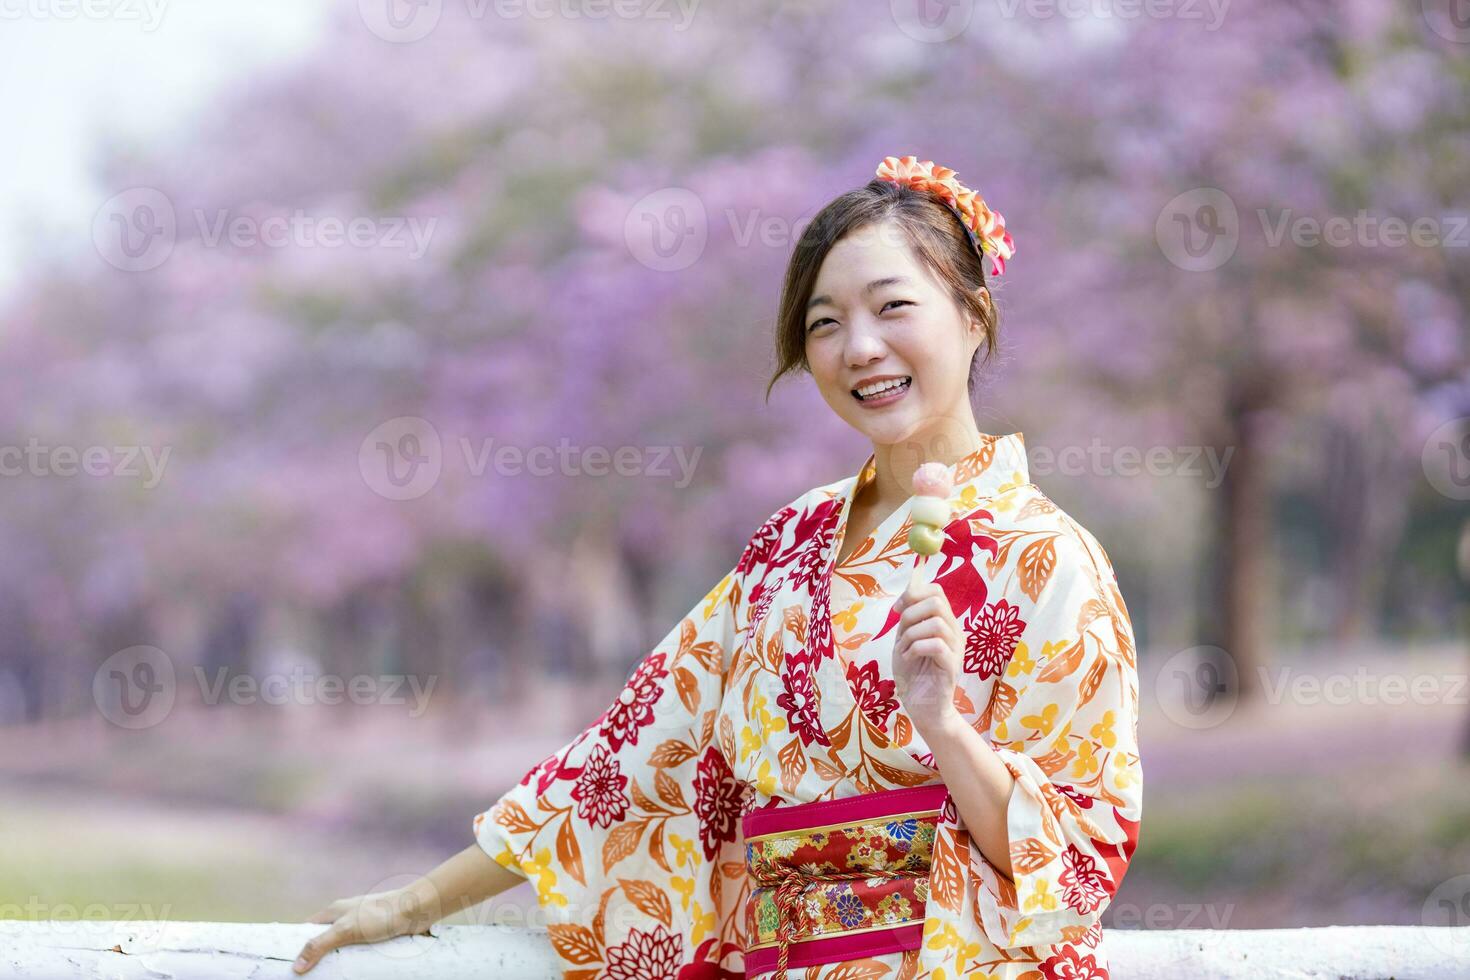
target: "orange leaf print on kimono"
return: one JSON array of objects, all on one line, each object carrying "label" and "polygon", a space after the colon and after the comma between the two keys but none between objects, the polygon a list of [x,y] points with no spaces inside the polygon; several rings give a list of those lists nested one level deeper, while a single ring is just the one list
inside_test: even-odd
[{"label": "orange leaf print on kimono", "polygon": [[[944,782],[896,689],[890,664],[897,622],[892,603],[905,588],[916,557],[907,546],[908,504],[899,508],[837,564],[853,496],[875,473],[872,455],[855,475],[805,492],[761,523],[728,573],[642,658],[605,712],[473,820],[476,839],[491,857],[528,878],[552,924],[551,942],[565,977],[687,980],[743,976],[760,937],[773,931],[749,867],[741,820],[748,814]],[[953,702],[1017,780],[1005,816],[1014,879],[1004,877],[974,843],[949,796],[935,817],[916,938],[901,948],[837,959],[810,950],[844,949],[849,929],[916,912],[911,903],[865,906],[843,881],[802,884],[810,934],[792,945],[792,970],[811,980],[863,977],[921,980],[964,977],[1095,980],[1109,977],[1099,920],[1116,893],[1137,845],[1143,777],[1137,743],[1138,683],[1132,627],[1108,557],[1095,539],[1029,482],[1023,436],[984,435],[979,449],[957,461],[943,548],[920,567],[944,591],[965,633],[963,672]]]}]

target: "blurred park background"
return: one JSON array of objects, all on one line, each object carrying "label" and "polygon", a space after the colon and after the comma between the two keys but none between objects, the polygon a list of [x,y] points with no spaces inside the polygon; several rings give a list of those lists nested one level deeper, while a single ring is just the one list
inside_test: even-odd
[{"label": "blurred park background", "polygon": [[[911,2],[352,0],[251,4],[30,0],[0,24],[7,149],[0,288],[0,917],[300,921],[331,899],[400,884],[471,842],[471,818],[601,711],[637,660],[725,572],[761,519],[808,488],[854,474],[869,450],[799,377],[764,399],[782,271],[805,218],[895,154],[947,164],[1005,215],[1018,251],[995,289],[1004,348],[977,390],[981,430],[1025,433],[1034,481],[1100,538],[1112,558],[1140,640],[1145,813],[1139,852],[1104,924],[1153,928],[1470,923],[1470,333],[1470,17],[1456,0],[1158,0]],[[535,902],[524,886],[474,914],[500,922]]]}]

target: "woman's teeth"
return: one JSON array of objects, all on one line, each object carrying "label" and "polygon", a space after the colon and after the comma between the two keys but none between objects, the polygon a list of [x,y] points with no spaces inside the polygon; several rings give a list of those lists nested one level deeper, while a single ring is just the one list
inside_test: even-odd
[{"label": "woman's teeth", "polygon": [[858,389],[854,389],[855,396],[862,401],[876,400],[885,397],[891,397],[899,391],[904,390],[911,384],[911,377],[906,376],[900,379],[894,379],[878,383]]}]

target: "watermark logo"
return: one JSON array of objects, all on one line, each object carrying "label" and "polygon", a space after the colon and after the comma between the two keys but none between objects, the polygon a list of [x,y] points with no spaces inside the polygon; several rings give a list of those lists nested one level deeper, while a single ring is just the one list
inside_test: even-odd
[{"label": "watermark logo", "polygon": [[81,473],[91,477],[142,478],[144,489],[154,489],[163,478],[172,447],[166,445],[158,452],[151,446],[99,446],[45,445],[32,436],[24,446],[0,445],[0,477],[72,477]]},{"label": "watermark logo", "polygon": [[[499,477],[604,477],[611,476],[671,479],[678,490],[690,485],[704,447],[696,445],[691,452],[681,445],[616,446],[576,445],[564,437],[556,445],[540,444],[527,447],[499,442],[492,437],[477,440],[461,435],[455,440],[464,474],[478,480],[490,472]],[[390,500],[410,500],[423,496],[436,486],[452,453],[446,454],[439,432],[431,422],[413,415],[389,420],[373,429],[359,446],[358,469],[368,489]]]},{"label": "watermark logo", "polygon": [[1469,703],[1470,676],[1462,673],[1435,674],[1431,673],[1409,674],[1389,671],[1381,673],[1360,664],[1352,673],[1337,671],[1322,675],[1295,672],[1290,666],[1275,669],[1259,668],[1265,703],[1276,706],[1284,702],[1309,706],[1387,705],[1398,706],[1406,705],[1427,706],[1443,704],[1463,705]]},{"label": "watermark logo", "polygon": [[477,448],[468,438],[460,437],[459,442],[469,475],[479,478],[493,462],[495,475],[508,477],[533,476],[603,477],[613,475],[632,477],[674,478],[674,486],[681,490],[688,486],[703,450],[703,446],[696,446],[690,454],[680,445],[621,446],[611,449],[600,445],[574,446],[568,439],[562,438],[556,447],[541,444],[527,449],[511,444],[495,445],[495,439],[483,439]]},{"label": "watermark logo", "polygon": [[1209,271],[1219,268],[1233,256],[1240,238],[1240,224],[1236,206],[1228,194],[1217,188],[1197,188],[1175,196],[1165,205],[1156,220],[1155,229],[1156,242],[1169,262],[1188,271]]},{"label": "watermark logo", "polygon": [[172,903],[164,903],[156,907],[150,903],[121,902],[117,903],[95,902],[80,906],[69,902],[48,902],[32,894],[23,901],[0,902],[0,937],[8,937],[12,949],[18,944],[106,948],[117,943],[128,954],[156,951],[162,947],[173,924],[171,920]]},{"label": "watermark logo", "polygon": [[153,32],[160,26],[169,0],[0,0],[0,20],[23,20],[74,21],[78,20],[132,22],[138,23],[145,32]]},{"label": "watermark logo", "polygon": [[970,24],[974,11],[974,0],[890,0],[890,14],[895,24],[904,35],[918,42],[937,44],[949,41],[963,34]]},{"label": "watermark logo", "polygon": [[210,678],[200,666],[193,667],[193,674],[201,692],[203,703],[212,706],[225,702],[236,705],[338,705],[349,702],[356,705],[410,705],[409,717],[417,719],[425,712],[438,676],[430,674],[426,684],[416,675],[355,675],[344,677],[334,674],[317,674],[299,665],[286,672],[274,672],[258,677],[248,674],[230,675],[228,668],[218,668]]},{"label": "watermark logo", "polygon": [[1069,445],[1054,451],[1048,447],[1038,446],[1027,451],[1028,469],[1033,476],[1044,476],[1056,473],[1066,476],[1090,475],[1132,477],[1144,475],[1159,477],[1177,476],[1202,479],[1206,489],[1215,489],[1223,482],[1228,464],[1235,450],[1235,446],[1226,446],[1222,452],[1213,446],[1108,446],[1095,436],[1087,446]]},{"label": "watermark logo", "polygon": [[233,213],[225,208],[209,212],[199,209],[192,212],[199,240],[207,248],[217,248],[224,244],[240,250],[276,249],[341,248],[403,250],[409,259],[418,260],[427,253],[438,218],[421,219],[416,216],[381,216],[357,215],[345,218],[335,215],[314,215],[298,208],[288,213],[262,216]]},{"label": "watermark logo", "polygon": [[106,719],[121,728],[136,730],[150,728],[164,720],[172,710],[177,692],[176,674],[172,659],[161,648],[145,645],[138,645],[116,652],[106,659],[93,675],[93,697],[97,708]]},{"label": "watermark logo", "polygon": [[[687,29],[696,14],[699,0],[549,0],[463,0],[462,17],[474,22],[491,19],[508,22],[523,20],[609,20],[675,21],[673,30],[682,32]],[[443,0],[358,0],[359,15],[371,34],[391,43],[411,43],[424,39],[438,27],[444,11]]]},{"label": "watermark logo", "polygon": [[[1322,247],[1378,249],[1411,246],[1418,248],[1462,248],[1470,245],[1470,214],[1450,213],[1409,218],[1375,215],[1366,210],[1322,217],[1300,214],[1288,207],[1255,209],[1262,246],[1273,249],[1287,246],[1302,249]],[[1218,188],[1196,188],[1173,197],[1160,212],[1155,225],[1156,242],[1168,261],[1185,271],[1209,271],[1220,268],[1234,255],[1244,231],[1234,199]]]},{"label": "watermark logo", "polygon": [[286,249],[337,248],[400,250],[411,260],[418,260],[428,252],[439,219],[400,215],[316,215],[299,208],[282,213],[237,212],[227,208],[208,210],[198,208],[182,216],[167,195],[155,188],[134,186],[109,198],[93,217],[92,234],[94,246],[105,262],[125,272],[145,272],[158,268],[170,258],[183,232],[189,231],[205,249],[228,247],[242,251]]},{"label": "watermark logo", "polygon": [[177,238],[177,220],[172,202],[159,189],[134,186],[107,199],[93,218],[92,233],[94,246],[103,260],[123,271],[136,272],[149,271],[162,265],[172,254]]},{"label": "watermark logo", "polygon": [[1214,31],[1221,27],[1229,6],[1229,0],[996,0],[1001,16],[1011,20],[1023,12],[1029,20],[1038,21],[1059,18],[1075,21],[1086,19],[1100,21],[1133,21],[1143,18],[1158,20],[1202,21],[1204,30]]},{"label": "watermark logo", "polygon": [[442,0],[359,0],[358,4],[360,17],[370,32],[382,39],[394,43],[409,43],[423,39],[435,29],[442,17]]},{"label": "watermark logo", "polygon": [[708,217],[703,201],[691,190],[679,187],[658,189],[639,199],[629,211],[624,224],[624,241],[630,253],[639,263],[652,270],[662,272],[678,271],[692,266],[703,254],[709,235]]},{"label": "watermark logo", "polygon": [[1430,929],[1427,934],[1429,941],[1438,949],[1462,962],[1470,961],[1470,874],[1461,874],[1446,880],[1432,890],[1421,908],[1421,923],[1426,926],[1443,927]]},{"label": "watermark logo", "polygon": [[[776,248],[785,249],[800,244],[805,230],[815,216],[817,208],[813,207],[793,220],[780,215],[767,214],[757,207],[743,214],[733,209],[726,209],[725,216],[734,246],[743,249],[755,244],[765,248]],[[885,223],[879,231],[878,238],[891,240],[900,245],[904,244],[900,232]]]},{"label": "watermark logo", "polygon": [[1470,215],[1420,216],[1411,222],[1398,216],[1377,216],[1363,208],[1349,215],[1332,215],[1322,219],[1309,215],[1298,215],[1290,208],[1281,208],[1273,218],[1268,209],[1262,208],[1256,210],[1264,239],[1269,248],[1280,247],[1287,239],[1296,248],[1314,248],[1324,244],[1334,248],[1399,248],[1409,244],[1421,248],[1470,246]]},{"label": "watermark logo", "polygon": [[[817,246],[817,240],[804,240],[804,234],[819,209],[815,205],[793,217],[756,208],[727,208],[713,213],[696,193],[684,187],[666,187],[648,193],[632,205],[625,216],[623,234],[625,247],[636,262],[658,272],[681,271],[701,259],[714,235],[738,249],[761,248],[785,251]],[[901,228],[889,223],[864,230],[850,239],[851,246],[909,247]]]},{"label": "watermark logo", "polygon": [[1434,33],[1450,41],[1463,44],[1470,43],[1470,0],[1421,0],[1423,18]]},{"label": "watermark logo", "polygon": [[404,416],[388,420],[375,428],[364,438],[359,450],[359,470],[366,485],[377,494],[391,500],[408,500],[421,497],[436,485],[441,475],[443,462],[442,444],[438,431],[428,420],[413,416]]},{"label": "watermark logo", "polygon": [[[236,705],[343,705],[407,705],[411,719],[420,717],[427,709],[438,675],[429,675],[426,682],[416,675],[342,675],[312,672],[302,665],[258,676],[245,673],[231,674],[228,668],[219,668],[211,674],[196,664],[189,675],[198,689],[198,702],[212,707],[224,703]],[[180,679],[172,658],[158,647],[139,645],[113,653],[93,674],[93,697],[100,714],[118,727],[135,730],[150,728],[162,723],[172,713],[180,692]]]},{"label": "watermark logo", "polygon": [[1153,903],[1141,906],[1134,904],[1113,902],[1108,907],[1108,925],[1115,928],[1163,930],[1201,928],[1228,929],[1236,907],[1235,903],[1215,904],[1185,903],[1181,904]]},{"label": "watermark logo", "polygon": [[1215,646],[1196,646],[1174,653],[1161,666],[1154,680],[1155,698],[1167,719],[1184,728],[1202,730],[1216,727],[1224,723],[1236,710],[1239,674],[1234,659],[1222,648]]},{"label": "watermark logo", "polygon": [[[365,938],[371,943],[374,950],[389,959],[400,960],[415,958],[435,946],[439,940],[425,933],[429,925],[440,920],[449,912],[437,887],[429,881],[426,893],[420,893],[422,874],[398,873],[377,881],[371,891],[361,896],[357,905],[357,920]],[[382,941],[394,935],[396,923],[403,923],[415,928],[414,932],[387,942]]]},{"label": "watermark logo", "polygon": [[1421,456],[1423,470],[1432,487],[1447,498],[1455,500],[1470,500],[1470,417],[1460,417],[1446,422],[1436,428],[1425,442]]}]

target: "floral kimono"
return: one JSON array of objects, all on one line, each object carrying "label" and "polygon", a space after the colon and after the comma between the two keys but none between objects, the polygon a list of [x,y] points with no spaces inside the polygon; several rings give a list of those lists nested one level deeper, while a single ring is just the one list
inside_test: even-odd
[{"label": "floral kimono", "polygon": [[901,893],[875,879],[819,883],[800,897],[812,933],[840,942],[901,922],[913,923],[909,948],[872,951],[791,971],[812,980],[847,977],[941,980],[966,977],[1086,980],[1109,977],[1099,919],[1117,891],[1137,843],[1143,791],[1137,742],[1138,682],[1132,627],[1110,563],[1097,540],[1029,482],[1023,435],[984,435],[982,448],[958,461],[942,553],[922,559],[922,575],[940,585],[967,637],[954,706],[983,737],[1016,781],[1005,812],[1014,879],[1005,877],[975,845],[911,717],[895,695],[891,661],[898,617],[891,610],[919,557],[908,546],[909,506],[900,506],[839,565],[835,562],[855,492],[875,477],[872,455],[856,476],[810,490],[762,523],[729,573],[646,655],[604,714],[473,820],[477,842],[498,862],[532,880],[566,978],[719,978],[744,976],[760,954],[772,959],[775,918],[751,872],[775,852],[742,839],[743,820],[781,818],[780,810],[828,800],[844,807],[916,793],[933,802],[926,824],[894,819],[860,841],[830,829],[802,833],[827,856],[803,867],[841,872],[864,861],[921,862]]}]

